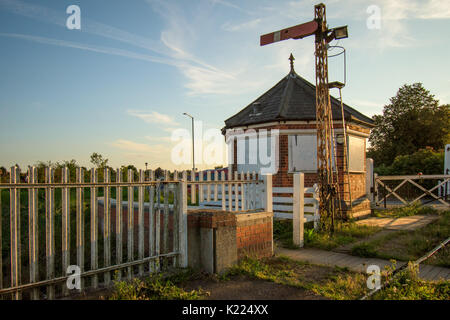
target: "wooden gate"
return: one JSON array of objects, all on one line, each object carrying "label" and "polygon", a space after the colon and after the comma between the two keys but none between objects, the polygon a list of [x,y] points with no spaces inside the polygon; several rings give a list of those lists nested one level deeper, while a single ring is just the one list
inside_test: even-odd
[{"label": "wooden gate", "polygon": [[374,178],[374,205],[388,207],[410,205],[417,202],[424,205],[433,205],[437,206],[450,207],[450,198],[448,190],[441,191],[449,185],[450,175],[416,175],[394,176],[379,176],[375,173]]}]

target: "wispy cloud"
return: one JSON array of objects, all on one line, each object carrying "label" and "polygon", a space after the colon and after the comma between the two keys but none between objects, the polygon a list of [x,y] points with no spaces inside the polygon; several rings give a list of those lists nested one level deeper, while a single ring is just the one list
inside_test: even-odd
[{"label": "wispy cloud", "polygon": [[[90,34],[111,39],[149,50],[162,55],[167,55],[168,51],[162,44],[157,41],[140,36],[109,25],[98,22],[83,16],[81,32]],[[66,28],[66,16],[62,15],[61,12],[42,6],[25,2],[20,0],[0,0],[0,7],[16,14],[24,16],[41,22],[53,24]]]},{"label": "wispy cloud", "polygon": [[113,55],[119,56],[151,62],[165,64],[169,65],[178,66],[178,63],[165,58],[161,58],[153,56],[120,49],[102,46],[91,45],[87,44],[44,37],[30,35],[11,33],[0,33],[0,36],[20,39],[51,45],[72,48]]},{"label": "wispy cloud", "polygon": [[[185,86],[188,90],[188,95],[192,96],[214,94],[214,95],[233,94],[238,94],[243,92],[247,92],[261,84],[261,77],[257,80],[246,81],[243,75],[245,71],[242,66],[232,65],[219,67],[207,62],[206,59],[199,57],[192,53],[192,47],[200,41],[204,41],[204,37],[208,37],[208,30],[205,30],[201,20],[198,24],[194,23],[178,5],[168,1],[152,0],[147,0],[155,12],[159,13],[166,22],[166,26],[161,33],[161,42],[171,50],[171,56],[176,59],[183,59],[184,63],[177,65],[180,72],[184,75],[187,80]],[[208,50],[202,50],[202,56],[208,56]],[[217,4],[226,5],[224,1]]]},{"label": "wispy cloud", "polygon": [[146,136],[145,138],[150,141],[154,142],[158,142],[171,143],[173,142],[171,137],[164,137],[150,136]]},{"label": "wispy cloud", "polygon": [[109,144],[112,146],[123,150],[139,152],[150,152],[154,150],[152,146],[145,144],[135,142],[128,140],[123,139],[119,139]]},{"label": "wispy cloud", "polygon": [[223,30],[232,32],[244,30],[242,29],[251,29],[261,24],[262,19],[258,18],[247,22],[239,24],[233,24],[229,22],[228,22],[221,26]]},{"label": "wispy cloud", "polygon": [[179,125],[171,116],[154,111],[149,111],[151,112],[146,111],[134,110],[127,110],[127,113],[132,116],[136,117],[148,123],[152,123],[168,125],[175,126]]},{"label": "wispy cloud", "polygon": [[248,14],[250,12],[246,10],[245,10],[239,6],[229,1],[221,0],[209,0],[210,2],[214,4],[218,4],[227,7],[232,8],[237,10]]}]

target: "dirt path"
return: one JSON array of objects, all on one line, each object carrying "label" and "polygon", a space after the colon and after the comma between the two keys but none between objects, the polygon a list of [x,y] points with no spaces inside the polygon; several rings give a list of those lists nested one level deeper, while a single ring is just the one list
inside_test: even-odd
[{"label": "dirt path", "polygon": [[439,218],[439,215],[418,215],[416,216],[412,216],[396,218],[384,217],[373,217],[357,221],[356,224],[359,225],[377,226],[387,230],[393,230],[397,231],[408,230],[415,230],[423,227]]},{"label": "dirt path", "polygon": [[243,277],[239,277],[230,280],[217,282],[218,281],[208,280],[194,281],[185,286],[185,290],[202,289],[210,293],[207,299],[210,300],[323,300],[327,299],[312,292],[304,289],[283,285],[268,281],[250,279]]}]

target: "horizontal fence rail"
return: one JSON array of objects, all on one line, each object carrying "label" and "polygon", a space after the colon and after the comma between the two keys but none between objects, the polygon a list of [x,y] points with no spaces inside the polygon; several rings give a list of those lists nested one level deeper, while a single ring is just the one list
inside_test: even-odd
[{"label": "horizontal fence rail", "polygon": [[[87,171],[83,168],[63,168],[58,171],[52,168],[45,168],[43,172],[31,166],[26,174],[21,174],[19,167],[12,167],[9,173],[9,183],[0,183],[0,298],[15,299],[53,299],[69,295],[69,281],[77,288],[94,288],[111,285],[113,279],[130,278],[153,272],[172,266],[187,267],[187,193],[186,174],[179,179],[177,174],[172,180],[156,181],[152,171],[114,170],[107,168],[103,170],[94,169]],[[71,275],[79,278],[78,286]],[[60,182],[56,182],[56,173]],[[133,206],[136,200],[139,206]]]},{"label": "horizontal fence rail", "polygon": [[426,204],[450,207],[450,192],[448,189],[450,186],[450,175],[416,175],[394,176],[379,176],[375,173],[374,178],[374,202],[375,206],[382,206],[387,207],[409,205],[416,203],[427,205]]}]

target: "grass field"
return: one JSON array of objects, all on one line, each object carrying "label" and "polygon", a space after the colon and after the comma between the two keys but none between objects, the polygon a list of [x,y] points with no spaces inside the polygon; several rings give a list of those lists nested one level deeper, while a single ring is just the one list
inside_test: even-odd
[{"label": "grass field", "polygon": [[[349,244],[368,237],[376,233],[382,229],[378,227],[360,225],[350,222],[342,224],[333,235],[325,232],[317,231],[313,229],[312,223],[305,224],[304,238],[305,242],[305,247],[317,248],[319,249],[330,250],[343,245]],[[292,220],[286,220],[274,220],[274,239],[280,242],[283,247],[290,248],[295,248],[292,242]]]},{"label": "grass field", "polygon": [[[413,261],[418,259],[450,236],[450,211],[440,213],[437,220],[419,229],[411,231],[402,231],[392,232],[378,239],[361,243],[352,248],[352,254],[357,256],[370,257],[374,257],[386,259],[394,259],[404,261]],[[423,263],[431,264],[443,267],[450,267],[450,249],[448,246],[442,249],[434,256]]]}]

